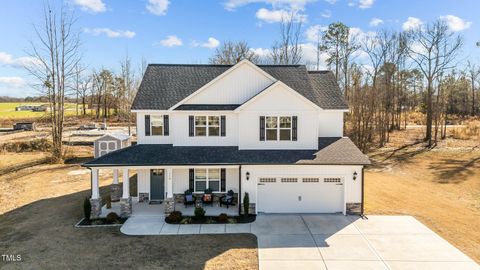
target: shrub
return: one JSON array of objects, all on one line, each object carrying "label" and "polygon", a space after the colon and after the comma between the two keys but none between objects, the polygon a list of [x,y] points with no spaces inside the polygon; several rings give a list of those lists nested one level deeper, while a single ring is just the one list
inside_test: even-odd
[{"label": "shrub", "polygon": [[249,215],[249,207],[250,205],[249,200],[249,196],[248,192],[245,192],[245,194],[243,200],[244,215],[247,216]]},{"label": "shrub", "polygon": [[89,221],[90,220],[91,212],[91,205],[90,201],[88,197],[86,197],[83,204],[84,215],[85,219]]},{"label": "shrub", "polygon": [[227,214],[223,213],[221,213],[218,217],[218,219],[217,217],[218,222],[222,223],[226,223],[228,219],[228,218]]},{"label": "shrub", "polygon": [[183,216],[181,212],[179,211],[172,211],[167,217],[167,221],[171,223],[178,223],[182,221],[183,220]]},{"label": "shrub", "polygon": [[186,217],[184,218],[179,222],[182,224],[188,224],[192,223],[192,219],[190,217]]},{"label": "shrub", "polygon": [[205,210],[201,207],[196,207],[194,211],[194,215],[195,219],[199,220],[204,218],[205,216]]},{"label": "shrub", "polygon": [[106,207],[107,209],[111,209],[112,205],[111,195],[107,195],[105,198],[106,203]]},{"label": "shrub", "polygon": [[120,217],[114,212],[110,212],[106,217],[107,224],[108,223],[112,224],[114,223],[118,223],[120,219]]}]

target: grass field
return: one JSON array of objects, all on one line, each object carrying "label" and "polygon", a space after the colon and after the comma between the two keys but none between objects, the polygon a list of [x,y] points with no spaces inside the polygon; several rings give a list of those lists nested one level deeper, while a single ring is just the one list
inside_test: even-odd
[{"label": "grass field", "polygon": [[[15,111],[15,107],[22,105],[41,105],[46,103],[38,102],[22,102],[20,103],[0,103],[0,119],[29,119],[40,118],[47,115],[49,112],[43,112],[21,111]],[[66,115],[75,115],[76,111],[74,103],[67,103],[65,106],[65,111]]]}]

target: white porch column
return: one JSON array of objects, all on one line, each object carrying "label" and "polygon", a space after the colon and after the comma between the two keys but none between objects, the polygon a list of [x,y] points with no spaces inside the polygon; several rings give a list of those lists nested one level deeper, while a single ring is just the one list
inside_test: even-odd
[{"label": "white porch column", "polygon": [[123,168],[123,193],[122,198],[124,199],[128,199],[130,196],[129,183],[129,179],[128,168]]},{"label": "white porch column", "polygon": [[167,198],[173,198],[173,169],[171,168],[167,168],[166,171],[166,177],[167,181],[166,186],[166,190]]},{"label": "white porch column", "polygon": [[113,184],[118,184],[119,182],[119,173],[118,169],[113,169]]},{"label": "white porch column", "polygon": [[93,168],[91,169],[92,185],[92,192],[91,199],[99,199],[99,171],[97,168]]}]

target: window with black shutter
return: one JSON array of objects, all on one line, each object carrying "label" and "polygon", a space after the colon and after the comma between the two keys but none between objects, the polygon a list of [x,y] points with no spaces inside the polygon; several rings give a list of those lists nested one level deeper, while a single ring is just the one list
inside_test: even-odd
[{"label": "window with black shutter", "polygon": [[166,136],[170,135],[169,134],[169,115],[164,115],[163,117],[164,133],[163,135]]},{"label": "window with black shutter", "polygon": [[220,118],[220,120],[221,136],[226,136],[226,116],[224,115],[223,114]]},{"label": "window with black shutter", "polygon": [[292,116],[292,141],[297,141],[297,116]]},{"label": "window with black shutter", "polygon": [[145,136],[150,136],[150,115],[145,115]]},{"label": "window with black shutter", "polygon": [[260,118],[259,125],[260,123],[259,129],[260,133],[259,135],[260,141],[265,141],[265,116],[260,116]]},{"label": "window with black shutter", "polygon": [[195,172],[193,168],[190,168],[189,171],[189,191],[193,192],[194,190],[194,182]]},{"label": "window with black shutter", "polygon": [[223,168],[221,170],[221,192],[225,192],[226,190],[226,170],[227,169]]},{"label": "window with black shutter", "polygon": [[194,136],[194,116],[190,115],[192,116],[189,116],[189,136],[192,137]]}]

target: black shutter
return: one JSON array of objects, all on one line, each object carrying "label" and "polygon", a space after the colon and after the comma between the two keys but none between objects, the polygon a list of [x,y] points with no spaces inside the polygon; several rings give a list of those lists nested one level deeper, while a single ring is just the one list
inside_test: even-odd
[{"label": "black shutter", "polygon": [[194,116],[189,116],[189,135],[190,137],[194,136]]},{"label": "black shutter", "polygon": [[221,128],[220,135],[222,136],[226,136],[226,116],[224,115],[223,114],[220,118],[220,130]]},{"label": "black shutter", "polygon": [[221,170],[221,190],[219,191],[224,192],[226,191],[226,170],[227,169],[223,168]]},{"label": "black shutter", "polygon": [[192,193],[194,190],[194,170],[195,169],[191,168],[189,170],[189,189]]},{"label": "black shutter", "polygon": [[297,116],[292,116],[292,141],[297,141]]},{"label": "black shutter", "polygon": [[260,141],[265,141],[265,116],[260,116],[260,130],[259,128],[260,132]]},{"label": "black shutter", "polygon": [[164,136],[169,136],[169,115],[164,115],[163,117],[164,123],[163,122],[164,126]]},{"label": "black shutter", "polygon": [[151,135],[150,132],[150,115],[145,115],[145,136],[149,136]]}]

